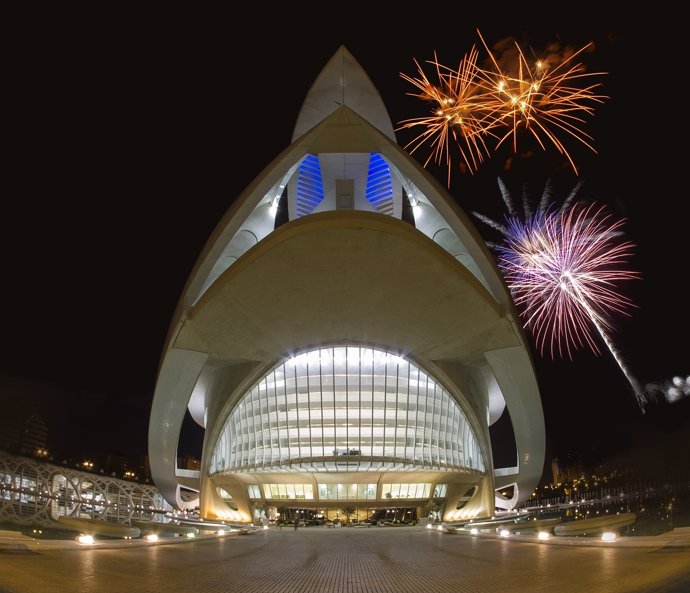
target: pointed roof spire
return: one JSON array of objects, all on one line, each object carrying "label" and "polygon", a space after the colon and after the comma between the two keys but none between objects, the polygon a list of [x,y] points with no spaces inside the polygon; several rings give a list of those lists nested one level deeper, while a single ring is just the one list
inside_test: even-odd
[{"label": "pointed roof spire", "polygon": [[344,45],[340,47],[324,67],[312,85],[301,107],[293,133],[293,142],[332,113],[342,105],[346,105],[364,118],[395,142],[396,140],[392,123],[379,93],[362,67]]}]

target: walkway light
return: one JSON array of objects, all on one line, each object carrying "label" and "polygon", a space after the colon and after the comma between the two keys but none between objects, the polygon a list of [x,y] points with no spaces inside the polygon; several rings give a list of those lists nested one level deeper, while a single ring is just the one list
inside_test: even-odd
[{"label": "walkway light", "polygon": [[608,542],[612,542],[616,541],[618,535],[614,532],[603,532],[601,536],[601,541]]},{"label": "walkway light", "polygon": [[82,535],[79,535],[77,539],[81,544],[90,545],[94,544],[94,540],[93,536],[81,534]]},{"label": "walkway light", "polygon": [[542,541],[547,541],[550,537],[550,533],[545,531],[539,531],[537,535],[538,539]]},{"label": "walkway light", "polygon": [[145,539],[149,542],[157,542],[158,540],[159,539],[157,534],[149,534],[145,536]]}]

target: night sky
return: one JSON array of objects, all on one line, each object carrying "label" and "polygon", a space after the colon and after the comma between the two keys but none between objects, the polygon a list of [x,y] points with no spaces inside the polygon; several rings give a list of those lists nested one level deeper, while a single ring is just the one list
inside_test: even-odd
[{"label": "night sky", "polygon": [[[656,22],[610,24],[583,14],[564,23],[515,17],[498,21],[481,16],[403,15],[391,21],[363,22],[348,10],[349,17],[308,26],[297,16],[275,15],[268,24],[250,20],[229,22],[210,15],[157,15],[156,19],[123,18],[95,19],[90,28],[67,23],[56,29],[48,19],[24,24],[25,34],[14,49],[8,89],[12,99],[11,157],[6,162],[11,178],[3,202],[3,320],[0,363],[0,395],[6,419],[17,417],[36,404],[50,426],[49,445],[56,453],[78,457],[106,453],[145,453],[149,414],[163,344],[177,299],[203,245],[236,196],[289,144],[301,103],[318,73],[342,43],[361,64],[380,92],[394,124],[426,114],[426,104],[405,94],[414,90],[399,74],[416,75],[414,60],[430,60],[435,49],[441,62],[454,67],[473,44],[480,47],[477,27],[490,45],[511,36],[538,54],[551,42],[578,49],[592,40],[595,48],[581,57],[589,72],[603,72],[601,92],[609,97],[583,127],[594,137],[597,155],[571,140],[566,143],[580,169],[579,178],[553,147],[543,151],[525,142],[515,156],[508,145],[496,153],[474,175],[454,169],[451,193],[466,212],[477,211],[499,220],[505,211],[496,180],[499,175],[518,199],[524,186],[537,200],[549,178],[558,202],[582,179],[580,199],[605,204],[616,217],[625,218],[624,235],[636,245],[630,264],[642,277],[622,286],[636,305],[629,318],[616,317],[613,340],[640,384],[659,383],[690,374],[688,298],[687,190],[684,121],[675,121],[668,105],[669,81],[676,77],[681,40]],[[656,403],[643,415],[620,368],[602,342],[600,357],[581,349],[570,359],[552,361],[533,352],[546,418],[547,458],[579,458],[586,462],[656,458],[662,467],[688,466],[682,451],[690,433],[690,397],[674,404]],[[198,453],[200,431],[189,430],[181,452]],[[416,134],[406,129],[398,132],[398,144],[407,144]],[[478,229],[487,240],[498,238],[479,221]],[[446,170],[429,167],[442,184]],[[423,149],[413,155],[423,162],[427,155]]]}]

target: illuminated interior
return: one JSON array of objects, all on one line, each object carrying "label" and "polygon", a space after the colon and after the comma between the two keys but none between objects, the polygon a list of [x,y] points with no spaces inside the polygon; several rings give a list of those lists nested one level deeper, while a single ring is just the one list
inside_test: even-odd
[{"label": "illuminated interior", "polygon": [[301,466],[311,471],[340,471],[433,469],[448,471],[460,469],[486,470],[478,442],[460,406],[435,380],[413,363],[394,354],[373,348],[351,347],[316,348],[283,362],[269,372],[244,395],[226,421],[216,445],[210,464],[210,473],[233,471],[273,471]]}]

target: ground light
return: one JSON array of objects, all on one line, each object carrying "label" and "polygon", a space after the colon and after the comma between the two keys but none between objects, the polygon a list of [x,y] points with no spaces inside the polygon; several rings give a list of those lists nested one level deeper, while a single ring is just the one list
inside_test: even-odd
[{"label": "ground light", "polygon": [[77,539],[81,544],[90,545],[94,544],[94,540],[93,536],[81,534],[82,535],[79,535]]},{"label": "ground light", "polygon": [[504,529],[500,531],[500,536],[503,537],[507,537],[510,535],[510,531],[506,529]]},{"label": "ground light", "polygon": [[470,533],[473,535],[477,535],[479,532],[480,531],[476,528],[471,528]]},{"label": "ground light", "polygon": [[548,540],[550,538],[550,534],[549,532],[541,531],[537,534],[538,539],[544,541]]},{"label": "ground light", "polygon": [[157,534],[150,534],[145,536],[145,539],[150,542],[157,542],[158,540],[159,539]]},{"label": "ground light", "polygon": [[607,542],[611,542],[616,541],[617,537],[616,533],[612,532],[603,532],[601,536],[601,541]]},{"label": "ground light", "polygon": [[426,528],[428,529],[432,529],[432,525],[431,523],[427,523]]}]

